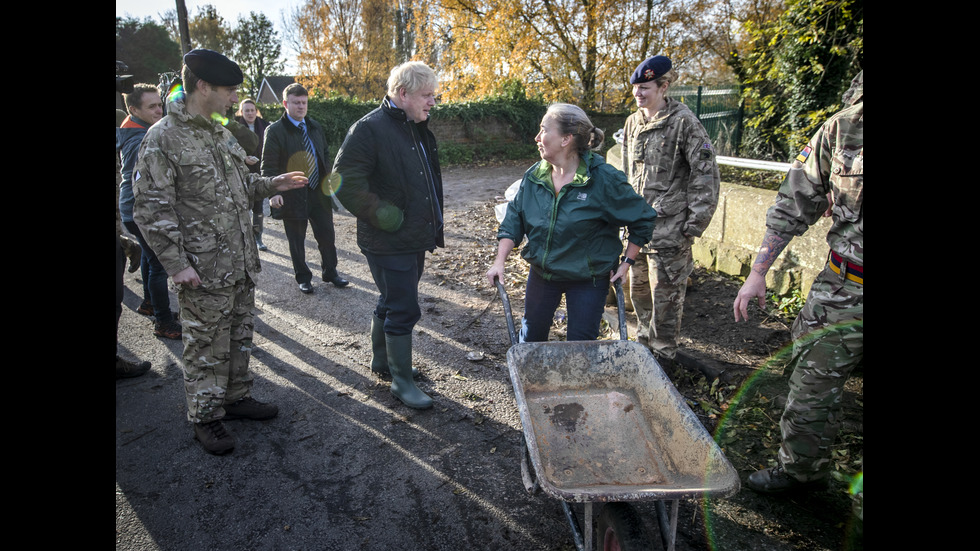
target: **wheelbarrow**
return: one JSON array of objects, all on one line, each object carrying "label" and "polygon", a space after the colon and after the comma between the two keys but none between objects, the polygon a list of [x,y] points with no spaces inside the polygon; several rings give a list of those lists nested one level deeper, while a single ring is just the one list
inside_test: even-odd
[{"label": "wheelbarrow", "polygon": [[[621,282],[614,282],[618,304],[620,340],[519,343],[510,304],[504,285],[496,280],[512,345],[506,356],[523,430],[521,441],[521,468],[524,487],[531,495],[541,491],[560,500],[578,551],[592,551],[594,538],[601,549],[674,549],[680,499],[731,496],[741,488],[738,474],[663,371],[649,349],[638,343],[628,341],[624,310],[624,296]],[[632,502],[655,501],[660,539],[651,537]],[[584,532],[570,504],[584,503]],[[595,532],[593,528],[593,504],[602,504]]]}]

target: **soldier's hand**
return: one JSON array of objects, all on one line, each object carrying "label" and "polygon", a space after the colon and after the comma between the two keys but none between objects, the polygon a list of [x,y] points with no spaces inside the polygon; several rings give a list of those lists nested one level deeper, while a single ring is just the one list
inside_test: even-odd
[{"label": "soldier's hand", "polygon": [[308,179],[302,171],[295,171],[293,172],[285,173],[278,176],[274,177],[272,181],[275,188],[279,191],[286,191],[303,187],[308,184]]},{"label": "soldier's hand", "polygon": [[735,321],[748,321],[748,304],[753,298],[757,299],[760,308],[765,308],[765,296],[766,290],[765,277],[760,275],[756,272],[752,271],[739,291],[734,302],[733,308]]},{"label": "soldier's hand", "polygon": [[188,285],[193,288],[198,287],[201,283],[199,276],[195,269],[192,267],[187,267],[173,276],[174,283],[180,285]]}]

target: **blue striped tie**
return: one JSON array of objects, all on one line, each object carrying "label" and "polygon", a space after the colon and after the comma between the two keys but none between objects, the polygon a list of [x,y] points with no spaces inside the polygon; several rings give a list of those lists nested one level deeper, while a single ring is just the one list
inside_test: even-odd
[{"label": "blue striped tie", "polygon": [[298,125],[303,132],[305,147],[307,154],[307,158],[309,170],[308,175],[310,189],[314,189],[318,186],[319,182],[316,158],[314,148],[306,129],[305,121]]}]

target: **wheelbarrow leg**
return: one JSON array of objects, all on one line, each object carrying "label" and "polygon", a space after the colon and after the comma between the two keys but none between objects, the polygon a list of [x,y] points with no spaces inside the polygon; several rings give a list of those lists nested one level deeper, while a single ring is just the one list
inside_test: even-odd
[{"label": "wheelbarrow leg", "polygon": [[655,502],[661,536],[664,546],[667,551],[674,551],[675,547],[677,523],[679,508],[679,500],[671,500],[671,512],[668,518],[666,508],[662,501]]},{"label": "wheelbarrow leg", "polygon": [[595,549],[593,531],[594,522],[593,521],[593,502],[585,502],[584,506],[584,519],[585,527],[584,548],[589,551]]},{"label": "wheelbarrow leg", "polygon": [[[561,504],[571,529],[575,546],[578,551],[592,551],[591,547],[586,547],[586,543],[583,539],[583,532],[576,516],[569,503],[562,499]],[[587,537],[591,540],[591,503],[587,502],[585,518],[588,529],[588,533]]]}]

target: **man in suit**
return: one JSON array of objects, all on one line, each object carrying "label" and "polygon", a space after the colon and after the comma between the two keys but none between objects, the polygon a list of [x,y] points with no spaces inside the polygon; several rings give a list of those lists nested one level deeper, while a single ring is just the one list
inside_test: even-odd
[{"label": "man in suit", "polygon": [[331,165],[324,132],[321,125],[307,116],[308,104],[308,92],[301,84],[293,83],[286,87],[283,93],[283,105],[286,111],[279,120],[267,127],[262,155],[261,172],[265,177],[301,169],[309,179],[308,187],[288,191],[270,198],[270,208],[277,209],[284,226],[296,280],[302,293],[313,294],[312,273],[305,259],[305,244],[307,225],[311,227],[321,255],[322,280],[344,288],[349,282],[338,274],[333,221],[332,198],[323,192],[326,187],[324,183],[330,173]]}]

